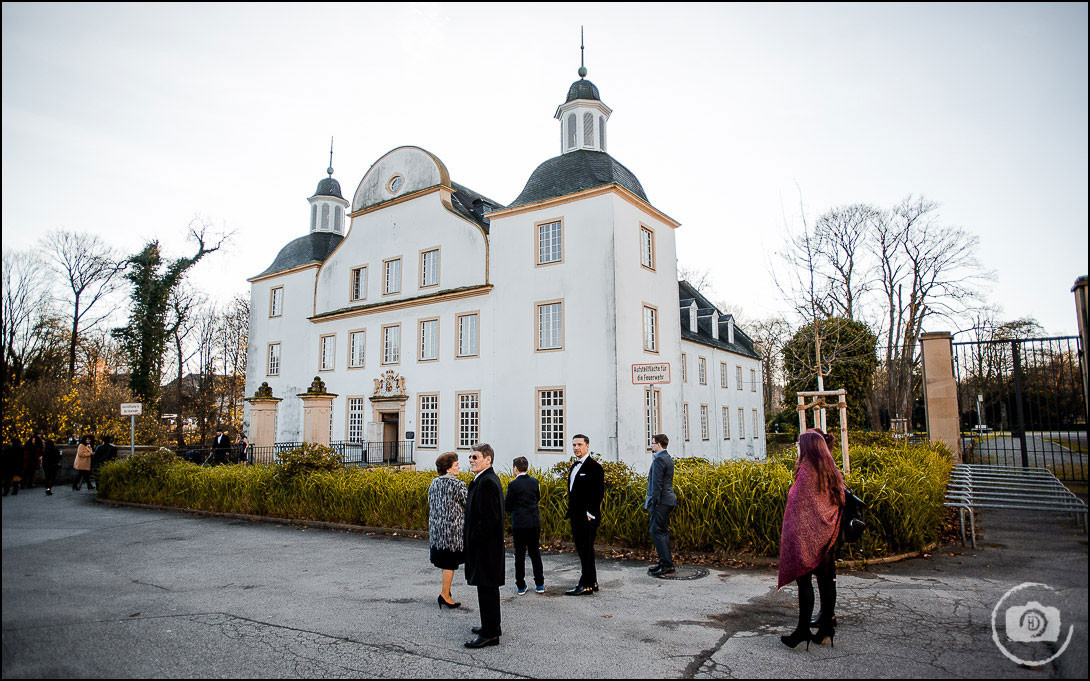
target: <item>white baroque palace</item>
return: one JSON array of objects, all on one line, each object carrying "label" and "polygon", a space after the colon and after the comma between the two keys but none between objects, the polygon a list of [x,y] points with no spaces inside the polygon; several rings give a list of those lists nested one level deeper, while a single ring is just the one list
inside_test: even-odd
[{"label": "white baroque palace", "polygon": [[[602,458],[645,468],[651,433],[667,432],[674,456],[700,456],[715,460],[765,456],[761,360],[748,336],[686,282],[678,282],[674,233],[680,224],[651,204],[635,175],[605,151],[610,111],[591,82],[581,77],[558,108],[561,154],[542,163],[508,206],[453,182],[445,164],[426,150],[410,146],[396,148],[378,159],[365,173],[349,203],[330,169],[309,201],[309,233],[285,245],[269,268],[253,277],[246,394],[267,381],[279,403],[275,430],[278,443],[303,440],[303,403],[299,397],[317,375],[334,395],[329,425],[331,442],[405,441],[411,432],[415,463],[428,468],[443,451],[465,451],[481,440],[493,444],[501,469],[520,454],[542,469],[570,456],[571,436],[584,432]],[[650,386],[635,383],[633,364],[669,364],[669,381]]]}]

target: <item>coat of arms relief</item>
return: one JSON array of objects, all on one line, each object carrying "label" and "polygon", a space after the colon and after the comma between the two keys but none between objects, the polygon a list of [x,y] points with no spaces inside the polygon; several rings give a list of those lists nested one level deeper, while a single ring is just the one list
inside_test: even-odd
[{"label": "coat of arms relief", "polygon": [[374,391],[373,398],[401,397],[406,396],[405,379],[397,374],[392,370],[388,370],[374,380]]}]

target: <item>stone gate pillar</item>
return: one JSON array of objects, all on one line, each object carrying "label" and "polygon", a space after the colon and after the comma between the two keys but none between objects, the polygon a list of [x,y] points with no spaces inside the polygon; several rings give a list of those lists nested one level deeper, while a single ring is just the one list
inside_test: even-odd
[{"label": "stone gate pillar", "polygon": [[326,392],[326,385],[316,376],[306,393],[298,394],[303,403],[303,430],[302,437],[304,442],[328,446],[330,442],[330,417],[333,399],[338,395]]},{"label": "stone gate pillar", "polygon": [[250,404],[249,441],[255,447],[270,447],[275,444],[276,432],[276,418],[278,403],[283,399],[273,397],[272,390],[267,382],[263,382],[252,397],[244,399]]},{"label": "stone gate pillar", "polygon": [[948,332],[930,332],[921,334],[925,404],[929,441],[934,442],[943,442],[954,455],[957,462],[961,462],[960,418],[957,397],[957,385],[953,370],[952,343],[952,334]]},{"label": "stone gate pillar", "polygon": [[1072,290],[1075,296],[1076,311],[1078,328],[1082,347],[1081,367],[1083,384],[1084,406],[1088,420],[1090,420],[1090,379],[1088,379],[1088,371],[1090,371],[1090,319],[1088,319],[1090,303],[1088,299],[1088,276],[1081,276],[1076,281]]}]

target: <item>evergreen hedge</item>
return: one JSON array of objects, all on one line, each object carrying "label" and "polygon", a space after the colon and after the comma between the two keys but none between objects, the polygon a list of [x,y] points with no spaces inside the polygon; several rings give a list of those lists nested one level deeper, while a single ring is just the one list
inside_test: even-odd
[{"label": "evergreen hedge", "polygon": [[[287,464],[204,467],[153,452],[105,464],[99,474],[99,498],[185,508],[427,531],[427,490],[435,472],[340,468],[313,450],[286,457]],[[713,463],[700,459],[677,459],[674,483],[679,503],[671,519],[672,545],[677,550],[777,556],[784,507],[793,476],[794,456],[786,453],[763,462],[745,461]],[[944,491],[952,464],[950,454],[940,445],[852,445],[849,486],[868,505],[868,529],[861,544],[852,547],[841,557],[867,557],[921,549],[938,538],[944,514]],[[642,508],[647,478],[622,464],[606,464],[607,489],[597,543],[636,548],[650,548],[647,513]],[[570,529],[564,517],[566,502],[565,464],[534,473],[541,483],[542,539],[570,541]],[[468,484],[473,474],[466,472],[461,476]],[[505,486],[511,476],[500,475]]]}]

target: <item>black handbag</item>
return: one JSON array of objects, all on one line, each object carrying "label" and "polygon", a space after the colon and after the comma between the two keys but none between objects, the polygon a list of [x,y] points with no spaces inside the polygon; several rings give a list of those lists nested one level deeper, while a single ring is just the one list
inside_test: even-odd
[{"label": "black handbag", "polygon": [[854,543],[860,540],[866,528],[865,517],[865,505],[849,488],[845,487],[845,503],[842,509],[839,535],[838,539],[840,543]]}]

